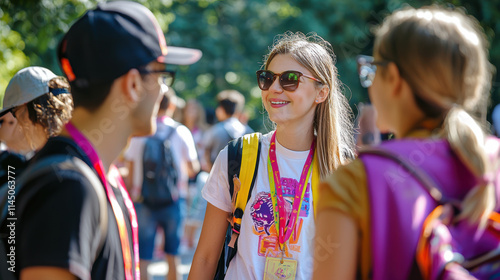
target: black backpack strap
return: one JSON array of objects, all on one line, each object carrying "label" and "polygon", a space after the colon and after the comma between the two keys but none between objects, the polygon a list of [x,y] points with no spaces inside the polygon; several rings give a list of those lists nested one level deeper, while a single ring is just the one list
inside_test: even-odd
[{"label": "black backpack strap", "polygon": [[[228,159],[228,169],[227,167],[228,175],[229,191],[231,199],[233,197],[234,189],[234,184],[232,178],[236,175],[240,173],[242,152],[243,143],[242,142],[242,138],[240,137],[229,142],[227,147]],[[231,238],[232,232],[232,228],[229,224],[226,233],[225,240],[223,246],[219,259],[215,275],[214,280],[224,280],[227,269],[226,263],[229,264],[230,258],[232,259],[231,255],[234,257],[237,247],[231,248],[228,245]]]},{"label": "black backpack strap", "polygon": [[[227,167],[228,175],[229,191],[231,199],[233,197],[234,189],[234,184],[232,178],[240,172],[242,152],[243,145],[242,138],[240,137],[229,142],[227,148],[228,158],[228,169]],[[215,275],[214,280],[222,280],[225,278],[225,274],[227,270],[226,262],[229,258],[228,256],[233,254],[229,253],[230,249],[236,251],[236,246],[234,249],[228,247],[229,242],[231,237],[232,231],[231,225],[228,225],[226,232],[226,236],[218,263]]]},{"label": "black backpack strap", "polygon": [[[230,197],[232,198],[234,194],[234,186],[233,177],[239,175],[240,173],[243,150],[243,146],[244,136],[235,139],[229,142],[227,147],[228,157],[228,180]],[[233,234],[233,229],[230,224],[227,230],[224,244],[218,264],[214,280],[223,280],[229,264],[236,254],[237,250],[237,242],[235,242],[234,248],[228,247]],[[244,194],[248,197],[246,199],[248,203],[256,181],[261,149],[262,137],[261,133],[255,133],[258,137],[258,146],[256,163],[253,172],[251,184],[248,193]],[[243,216],[243,211],[234,212],[233,215],[242,218]]]},{"label": "black backpack strap", "polygon": [[232,178],[240,173],[243,142],[241,137],[229,142],[227,150],[228,156],[228,178],[230,197],[232,197],[234,192],[234,183]]}]

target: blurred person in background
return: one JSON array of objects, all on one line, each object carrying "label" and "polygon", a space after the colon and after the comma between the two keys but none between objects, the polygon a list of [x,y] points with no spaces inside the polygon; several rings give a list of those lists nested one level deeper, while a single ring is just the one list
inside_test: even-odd
[{"label": "blurred person in background", "polygon": [[[19,141],[18,139],[22,139],[23,137],[21,128],[17,124],[17,119],[13,116],[11,112],[9,112],[0,117],[0,141],[2,145],[2,150],[8,150],[12,151],[17,150],[28,150],[27,143],[23,141]],[[26,147],[21,148],[16,145],[20,144],[22,143],[26,144]]]},{"label": "blurred person in background", "polygon": [[184,112],[186,105],[186,101],[182,98],[176,95],[174,101],[175,99],[175,105],[176,109],[173,114],[172,119],[179,123],[182,123],[184,116]]},{"label": "blurred person in background", "polygon": [[239,92],[235,90],[224,90],[217,95],[218,105],[215,111],[216,117],[219,122],[212,126],[207,132],[205,138],[204,164],[202,165],[206,168],[203,170],[209,173],[220,151],[226,146],[229,141],[253,132],[251,128],[241,123],[238,119],[239,114],[244,111],[245,101],[244,96]]},{"label": "blurred person in background", "polygon": [[65,78],[56,76],[53,72],[48,69],[41,67],[34,66],[25,68],[17,72],[10,81],[6,89],[3,101],[3,108],[0,112],[0,115],[12,115],[3,117],[12,120],[11,117],[15,118],[17,122],[17,127],[13,126],[10,135],[7,133],[2,137],[7,137],[6,144],[11,151],[31,157],[34,151],[39,150],[46,142],[48,138],[59,134],[63,127],[71,118],[73,107],[73,103],[69,84]]},{"label": "blurred person in background", "polygon": [[[206,202],[201,195],[201,191],[208,177],[208,172],[202,171],[189,181],[189,193],[187,201],[187,212],[184,237],[186,238],[188,248],[193,248],[195,245],[195,238],[202,223],[206,207]],[[187,101],[183,111],[183,124],[191,131],[195,143],[199,161],[203,165],[204,149],[203,145],[205,132],[208,128],[208,125],[206,121],[206,112],[202,105],[195,99],[191,99]],[[201,166],[201,170],[206,170],[206,167]]]},{"label": "blurred person in background", "polygon": [[195,99],[191,99],[186,102],[186,105],[182,112],[183,116],[182,119],[182,123],[190,130],[194,140],[198,153],[199,159],[203,158],[203,151],[204,153],[203,142],[205,133],[208,128],[208,125],[206,121],[206,115],[205,110],[201,104]]},{"label": "blurred person in background", "polygon": [[147,268],[153,259],[156,246],[158,228],[161,228],[164,235],[163,242],[163,250],[168,267],[167,279],[181,279],[178,268],[180,264],[179,250],[181,245],[184,222],[186,215],[186,198],[188,194],[188,184],[189,178],[194,178],[200,170],[198,158],[193,138],[188,128],[172,119],[176,108],[176,93],[171,87],[164,91],[164,95],[160,103],[157,118],[157,131],[155,135],[150,137],[157,137],[164,141],[168,140],[176,171],[176,186],[170,186],[174,202],[163,205],[151,205],[144,201],[143,190],[145,181],[144,162],[144,153],[148,137],[135,137],[130,140],[130,144],[124,155],[129,172],[127,185],[133,187],[129,191],[135,206],[138,218],[140,263],[143,279],[147,279]]},{"label": "blurred person in background", "polygon": [[358,116],[356,121],[358,130],[356,134],[356,143],[357,149],[367,145],[376,145],[380,144],[381,140],[381,135],[379,130],[376,125],[376,112],[374,107],[370,104],[365,104],[361,102],[358,105]]}]

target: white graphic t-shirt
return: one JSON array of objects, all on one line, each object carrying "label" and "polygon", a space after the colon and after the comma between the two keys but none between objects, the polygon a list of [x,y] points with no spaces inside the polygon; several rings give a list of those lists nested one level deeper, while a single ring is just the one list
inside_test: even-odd
[{"label": "white graphic t-shirt", "polygon": [[[270,190],[267,166],[269,147],[272,133],[263,136],[257,180],[244,212],[238,244],[237,254],[232,260],[228,269],[226,279],[240,279],[244,280],[263,279],[266,257],[281,257],[276,229],[274,222],[272,201]],[[287,258],[296,259],[298,264],[296,278],[300,280],[311,279],[313,270],[313,250],[315,229],[312,202],[312,195],[309,181],[294,232],[286,244]],[[285,148],[276,141],[277,153],[277,158],[283,189],[283,193],[287,203],[287,216],[291,212],[294,193],[298,188],[301,172],[308,155],[309,151],[292,151]],[[233,212],[229,191],[227,175],[227,146],[220,153],[215,162],[208,180],[202,192],[203,197],[210,203],[221,210],[228,212]]]}]

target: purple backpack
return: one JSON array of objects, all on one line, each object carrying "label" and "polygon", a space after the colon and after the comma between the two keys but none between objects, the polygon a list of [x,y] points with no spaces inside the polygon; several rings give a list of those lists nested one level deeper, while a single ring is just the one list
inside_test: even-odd
[{"label": "purple backpack", "polygon": [[[500,215],[495,211],[491,216],[487,227],[483,232],[463,221],[454,221],[461,209],[461,199],[477,181],[455,157],[446,141],[442,140],[400,140],[387,142],[379,148],[368,148],[361,151],[360,156],[366,168],[371,203],[373,279],[500,279]],[[415,150],[429,144],[435,149],[421,160],[415,160]]]}]

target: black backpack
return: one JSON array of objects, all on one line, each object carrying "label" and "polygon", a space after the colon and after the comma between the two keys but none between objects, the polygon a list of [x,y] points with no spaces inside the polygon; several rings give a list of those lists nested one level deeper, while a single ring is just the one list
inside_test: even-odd
[{"label": "black backpack", "polygon": [[[94,257],[94,262],[98,256],[103,247],[107,233],[108,214],[106,194],[100,180],[91,168],[84,162],[78,158],[66,155],[54,155],[48,156],[30,165],[20,156],[10,153],[5,153],[0,156],[2,160],[0,165],[4,164],[5,160],[9,160],[10,164],[0,173],[1,179],[3,182],[0,186],[0,279],[6,280],[17,279],[19,271],[15,264],[20,261],[16,259],[15,249],[18,245],[15,239],[15,230],[18,222],[17,217],[21,216],[21,212],[33,197],[49,182],[56,180],[62,180],[63,178],[70,177],[75,173],[83,174],[89,181],[93,187],[99,200],[100,214],[99,237],[96,253]],[[18,194],[22,192],[24,198],[21,204],[17,203]],[[29,188],[25,188],[28,184]]]},{"label": "black backpack", "polygon": [[165,138],[161,138],[158,131],[152,136],[147,138],[144,148],[143,155],[143,181],[141,193],[142,199],[142,203],[151,209],[156,209],[168,206],[178,199],[178,191],[177,187],[178,173],[174,160],[172,150],[172,145],[170,139],[173,134],[179,125],[173,127],[169,127],[170,130]]}]

